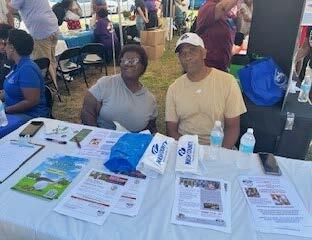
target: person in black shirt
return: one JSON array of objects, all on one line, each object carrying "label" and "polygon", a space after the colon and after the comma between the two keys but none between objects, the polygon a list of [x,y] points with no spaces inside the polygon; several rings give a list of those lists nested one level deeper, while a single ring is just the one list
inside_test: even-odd
[{"label": "person in black shirt", "polygon": [[156,5],[156,0],[144,0],[144,3],[145,7],[148,11],[148,19],[149,21],[145,24],[146,28],[146,29],[157,28],[158,26],[158,18],[157,13],[158,9]]},{"label": "person in black shirt", "polygon": [[61,26],[65,19],[66,12],[70,9],[73,3],[73,0],[62,0],[62,1],[53,5],[52,9],[56,16],[58,20],[58,25]]},{"label": "person in black shirt", "polygon": [[145,24],[149,22],[148,15],[148,11],[143,2],[143,0],[135,0],[135,7],[136,23],[137,35],[140,39],[140,31],[145,30]]},{"label": "person in black shirt", "polygon": [[9,25],[5,24],[0,24],[0,90],[4,89],[3,88],[3,83],[6,76],[11,70],[11,68],[14,64],[12,61],[8,60],[6,56],[5,49],[7,42],[8,35],[9,31],[13,28]]}]

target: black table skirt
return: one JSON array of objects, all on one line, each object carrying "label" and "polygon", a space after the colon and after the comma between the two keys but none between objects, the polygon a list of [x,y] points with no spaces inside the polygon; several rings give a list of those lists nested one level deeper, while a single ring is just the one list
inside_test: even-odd
[{"label": "black table skirt", "polygon": [[[252,127],[256,138],[255,152],[270,152],[280,156],[299,159],[304,159],[308,150],[312,135],[312,106],[306,103],[298,103],[297,98],[298,94],[289,94],[285,107],[283,111],[281,111],[282,103],[280,103],[270,107],[265,107],[257,106],[250,101],[245,95],[244,97],[245,103],[248,111],[241,118],[241,136],[246,132],[247,128]],[[292,130],[284,130],[287,116],[287,112],[293,112],[295,115],[295,122]]]}]

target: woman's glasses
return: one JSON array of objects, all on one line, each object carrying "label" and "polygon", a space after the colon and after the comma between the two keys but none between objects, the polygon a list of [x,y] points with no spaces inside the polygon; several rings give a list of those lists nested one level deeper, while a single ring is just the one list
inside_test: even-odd
[{"label": "woman's glasses", "polygon": [[140,59],[138,58],[130,58],[132,59],[128,58],[122,58],[121,60],[121,64],[124,65],[129,65],[133,66],[138,64],[140,61]]},{"label": "woman's glasses", "polygon": [[7,41],[3,40],[0,40],[0,45],[5,46],[7,45]]}]

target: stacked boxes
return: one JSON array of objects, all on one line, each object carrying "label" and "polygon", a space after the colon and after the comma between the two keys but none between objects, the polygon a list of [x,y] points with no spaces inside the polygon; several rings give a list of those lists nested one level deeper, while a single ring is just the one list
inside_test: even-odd
[{"label": "stacked boxes", "polygon": [[154,30],[146,31],[141,31],[141,45],[145,50],[150,60],[155,60],[160,58],[163,54],[165,47],[165,31],[162,29],[158,29]]}]

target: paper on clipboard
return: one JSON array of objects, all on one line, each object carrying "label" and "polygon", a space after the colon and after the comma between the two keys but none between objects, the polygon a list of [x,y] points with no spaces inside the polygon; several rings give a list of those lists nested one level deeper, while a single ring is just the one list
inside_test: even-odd
[{"label": "paper on clipboard", "polygon": [[38,152],[44,147],[43,145],[33,144],[25,146],[21,145],[13,144],[9,141],[2,144],[1,143],[0,150],[0,183],[4,182],[8,177],[12,174],[28,160]]}]

